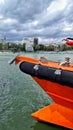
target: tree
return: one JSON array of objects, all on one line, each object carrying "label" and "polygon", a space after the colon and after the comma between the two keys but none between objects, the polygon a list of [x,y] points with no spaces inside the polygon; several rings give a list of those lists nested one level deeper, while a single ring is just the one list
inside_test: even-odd
[{"label": "tree", "polygon": [[0,44],[0,50],[2,50],[2,46],[3,46],[1,42]]}]

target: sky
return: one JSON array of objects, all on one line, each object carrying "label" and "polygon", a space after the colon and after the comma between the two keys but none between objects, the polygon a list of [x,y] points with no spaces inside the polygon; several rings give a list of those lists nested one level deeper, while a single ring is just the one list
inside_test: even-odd
[{"label": "sky", "polygon": [[69,37],[73,37],[73,1],[71,0],[0,0],[0,38],[2,38],[5,36],[6,36],[6,40],[10,42],[19,42],[24,38],[37,38],[39,39],[39,43],[43,43],[45,44],[53,42],[58,42],[62,40],[64,38]]}]

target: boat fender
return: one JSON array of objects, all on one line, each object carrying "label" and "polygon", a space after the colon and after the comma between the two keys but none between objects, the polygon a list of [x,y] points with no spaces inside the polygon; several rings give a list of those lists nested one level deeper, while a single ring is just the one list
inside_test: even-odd
[{"label": "boat fender", "polygon": [[25,62],[21,62],[19,66],[20,70],[23,72],[32,76],[35,76],[41,79],[50,80],[48,81],[56,82],[60,84],[65,85],[72,87],[73,87],[73,72],[59,69],[49,67],[45,66],[38,64],[40,65],[33,64],[35,63]]}]

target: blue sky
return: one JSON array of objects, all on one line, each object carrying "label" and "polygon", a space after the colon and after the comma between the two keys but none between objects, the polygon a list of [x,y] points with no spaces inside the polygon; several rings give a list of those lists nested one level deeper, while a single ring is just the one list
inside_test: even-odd
[{"label": "blue sky", "polygon": [[49,43],[59,41],[63,39],[64,38],[69,37],[73,37],[73,1],[71,0],[0,0],[0,38],[6,35],[7,41],[21,41],[22,39],[27,37],[28,38],[38,37],[40,43]]}]

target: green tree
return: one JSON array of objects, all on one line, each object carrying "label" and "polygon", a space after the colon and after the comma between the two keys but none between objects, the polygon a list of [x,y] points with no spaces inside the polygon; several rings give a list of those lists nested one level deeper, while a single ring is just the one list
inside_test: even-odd
[{"label": "green tree", "polygon": [[2,50],[3,46],[2,42],[1,44],[0,42],[0,50]]},{"label": "green tree", "polygon": [[21,47],[21,51],[25,51],[25,43],[23,43],[23,45]]}]

